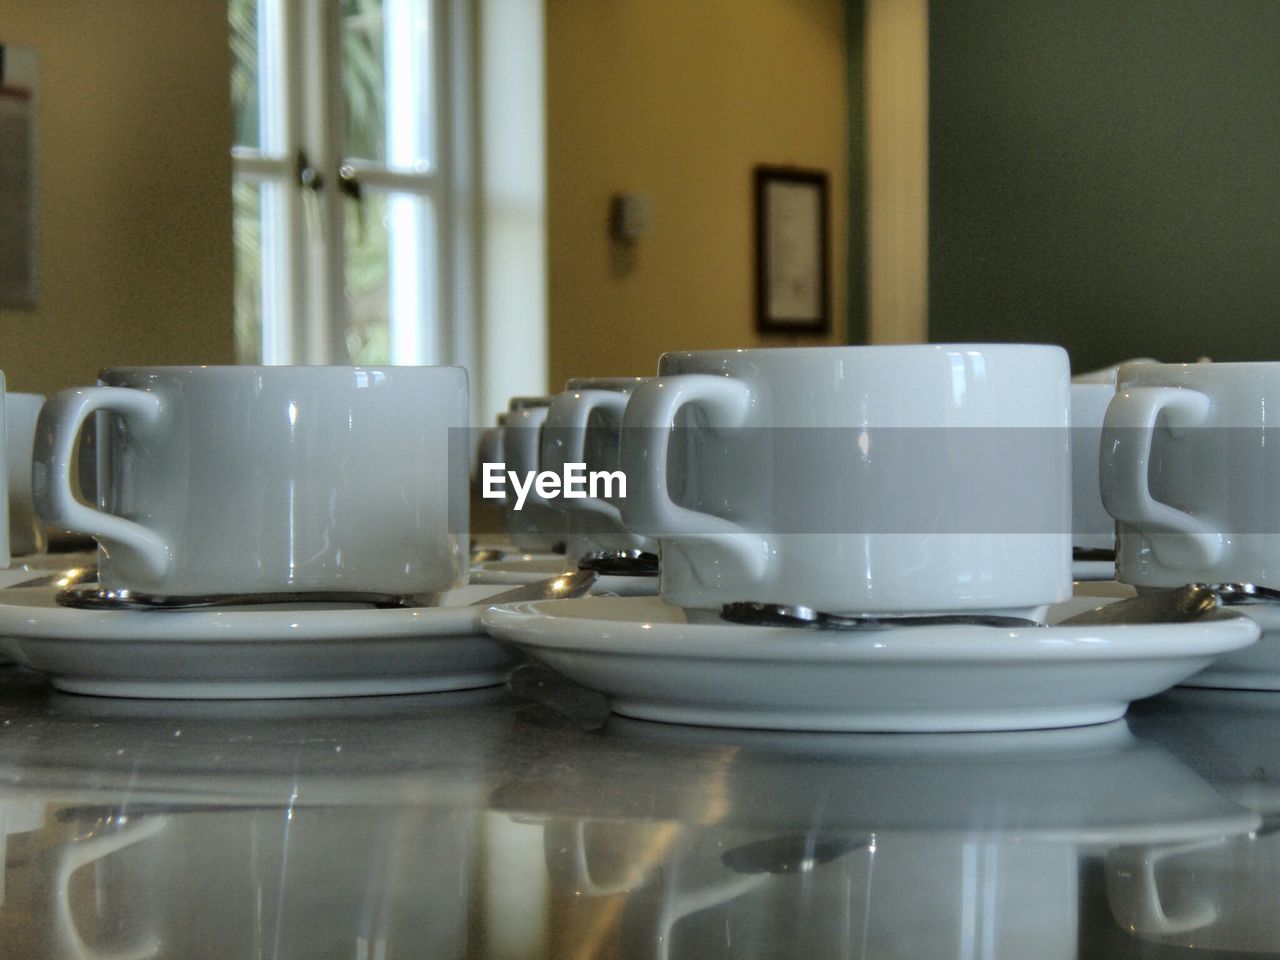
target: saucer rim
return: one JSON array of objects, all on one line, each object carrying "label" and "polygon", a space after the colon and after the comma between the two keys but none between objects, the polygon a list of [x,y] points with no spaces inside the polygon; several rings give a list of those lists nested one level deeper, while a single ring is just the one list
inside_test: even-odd
[{"label": "saucer rim", "polygon": [[[337,608],[328,605],[302,604],[296,609],[255,609],[251,608],[174,610],[95,610],[56,606],[48,601],[58,591],[55,586],[25,587],[20,585],[0,590],[0,645],[7,640],[54,642],[148,643],[163,642],[187,643],[216,642],[261,643],[339,641],[355,643],[385,640],[426,639],[484,633],[479,618],[485,607],[469,605],[486,591],[491,595],[502,591],[498,586],[470,585],[451,592],[456,602],[434,607],[406,608]],[[26,602],[35,595],[46,602]]]},{"label": "saucer rim", "polygon": [[[980,662],[1053,661],[1211,656],[1242,649],[1255,642],[1260,632],[1255,622],[1242,614],[1194,623],[1014,628],[969,625],[923,626],[852,633],[737,624],[726,622],[697,623],[592,617],[585,614],[593,607],[615,607],[627,604],[677,610],[656,597],[593,597],[522,602],[486,607],[481,618],[484,628],[493,635],[525,647],[683,659],[850,662]],[[634,637],[619,637],[619,632],[646,630],[638,648]],[[732,646],[723,643],[730,633],[735,634]]]},{"label": "saucer rim", "polygon": [[[1255,622],[1239,616],[1182,624],[1009,628],[956,625],[887,629],[855,634],[716,622],[656,621],[644,613],[666,605],[658,598],[590,598],[494,605],[481,618],[490,635],[510,642],[578,684],[605,695],[612,713],[659,722],[754,729],[901,733],[1005,731],[1060,728],[1102,723],[1122,717],[1132,702],[1164,692],[1210,664],[1217,655],[1253,644],[1259,631]],[[613,607],[614,620],[586,616]]]},{"label": "saucer rim", "polygon": [[[484,633],[480,620],[484,606],[447,606],[428,608],[307,609],[150,611],[93,610],[59,607],[51,602],[56,586],[0,590],[0,653],[45,676],[54,688],[68,693],[125,698],[195,700],[274,700],[414,694],[476,689],[505,683],[522,656],[515,648]],[[476,592],[493,595],[493,588],[466,588],[454,593],[460,603]],[[44,598],[42,606],[18,603],[24,595]]]}]

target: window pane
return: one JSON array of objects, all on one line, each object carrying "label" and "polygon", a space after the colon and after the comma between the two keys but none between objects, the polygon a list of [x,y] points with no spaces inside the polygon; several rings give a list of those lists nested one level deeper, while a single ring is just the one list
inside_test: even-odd
[{"label": "window pane", "polygon": [[434,110],[432,99],[432,70],[430,16],[431,0],[342,0],[343,91],[346,111],[344,157],[379,163],[400,171],[425,171],[432,167]]},{"label": "window pane", "polygon": [[261,149],[259,113],[259,55],[258,0],[229,0],[228,9],[232,65],[231,70],[231,94],[234,117],[234,146]]},{"label": "window pane", "polygon": [[427,364],[440,362],[437,315],[437,256],[434,212],[429,201],[413,194],[366,192],[361,204],[363,215],[358,215],[354,204],[348,206],[346,225],[346,292],[349,323],[347,341],[350,359],[355,363]]},{"label": "window pane", "polygon": [[295,362],[292,352],[291,306],[292,273],[290,263],[289,201],[292,188],[287,181],[256,181],[236,180],[233,185],[233,234],[235,265],[234,310],[237,362],[270,364]]},{"label": "window pane", "polygon": [[233,224],[235,263],[234,303],[235,309],[235,338],[237,361],[241,363],[258,363],[260,358],[262,327],[262,301],[263,248],[262,241],[263,209],[261,185],[237,180],[233,186],[234,219]]}]

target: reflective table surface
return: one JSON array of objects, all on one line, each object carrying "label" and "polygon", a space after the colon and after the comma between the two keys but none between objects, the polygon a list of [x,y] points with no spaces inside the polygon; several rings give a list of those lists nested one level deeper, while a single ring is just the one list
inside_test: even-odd
[{"label": "reflective table surface", "polygon": [[603,700],[536,667],[520,668],[508,689],[336,701],[216,703],[107,700],[55,693],[35,674],[0,667],[0,835],[5,855],[0,897],[0,958],[178,958],[888,958],[1251,957],[1280,950],[1280,694],[1179,690],[1136,705],[1125,721],[1073,730],[975,735],[803,735],[664,726],[609,716]]}]

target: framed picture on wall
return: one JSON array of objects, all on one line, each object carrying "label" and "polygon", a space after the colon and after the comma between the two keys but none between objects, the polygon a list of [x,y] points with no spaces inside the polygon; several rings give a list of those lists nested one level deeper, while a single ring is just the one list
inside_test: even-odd
[{"label": "framed picture on wall", "polygon": [[36,57],[34,49],[0,42],[0,307],[34,307],[36,294],[35,227],[35,88]]},{"label": "framed picture on wall", "polygon": [[762,333],[823,334],[830,330],[828,261],[829,225],[827,172],[761,165],[755,169],[756,326]]}]

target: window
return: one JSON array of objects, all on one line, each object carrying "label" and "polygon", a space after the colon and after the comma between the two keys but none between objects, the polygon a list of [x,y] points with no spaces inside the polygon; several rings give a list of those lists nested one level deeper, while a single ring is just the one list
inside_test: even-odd
[{"label": "window", "polygon": [[[228,0],[235,132],[233,149],[236,276],[235,303],[237,358],[245,363],[458,363],[470,368],[481,423],[512,394],[545,391],[545,263],[542,195],[541,38],[538,0]],[[536,90],[536,139],[517,146],[524,194],[514,199],[528,225],[528,242],[515,246],[493,242],[512,218],[510,142],[485,150],[484,128],[503,126],[504,103],[476,101],[474,77],[490,48],[502,51],[503,84],[489,84],[493,90]],[[486,316],[484,299],[497,276],[503,293]],[[512,276],[525,286],[511,312]],[[528,98],[520,101],[522,129],[528,128]],[[526,54],[512,59],[513,42]]]}]

